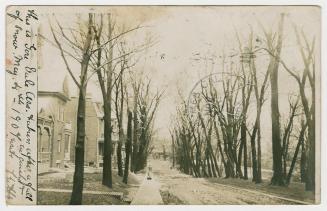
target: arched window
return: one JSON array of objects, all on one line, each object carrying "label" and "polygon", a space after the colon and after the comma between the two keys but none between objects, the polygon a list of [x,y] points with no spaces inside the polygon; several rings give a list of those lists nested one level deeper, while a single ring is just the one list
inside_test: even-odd
[{"label": "arched window", "polygon": [[49,127],[44,127],[43,130],[40,143],[40,161],[43,162],[48,162],[50,161],[51,151],[51,132]]},{"label": "arched window", "polygon": [[45,131],[43,135],[42,136],[41,148],[41,152],[48,152],[50,151],[51,133],[49,128],[48,127],[44,127],[44,131]]}]

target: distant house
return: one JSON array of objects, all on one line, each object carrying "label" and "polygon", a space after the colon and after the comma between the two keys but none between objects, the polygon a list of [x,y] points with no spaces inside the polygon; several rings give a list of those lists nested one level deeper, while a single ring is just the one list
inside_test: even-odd
[{"label": "distant house", "polygon": [[[86,97],[86,117],[85,121],[86,126],[85,131],[85,158],[84,156],[85,165],[97,167],[102,167],[103,161],[104,139],[104,131],[103,108],[102,103],[92,101],[92,97],[89,93]],[[73,131],[74,131],[72,144],[75,146],[76,125],[77,111],[77,104],[78,98],[72,97],[69,102],[67,106],[68,111],[69,115],[73,122]],[[113,149],[115,149],[115,144],[118,140],[116,132],[112,134]],[[71,153],[71,157],[70,161],[74,162],[75,151],[73,150]],[[114,121],[112,126],[115,127]],[[113,153],[113,158],[115,155]]]},{"label": "distant house", "polygon": [[[92,98],[88,97],[86,101],[87,102],[86,109],[86,115],[87,113],[86,122],[86,145],[85,143],[86,149],[86,155],[85,159],[88,165],[92,166],[101,167],[103,166],[104,140],[104,119],[103,104],[99,102],[92,102]],[[112,117],[112,156],[113,168],[117,167],[117,159],[116,152],[118,145],[119,140],[118,135],[117,123],[116,119]],[[124,150],[124,143],[122,149],[122,157],[125,157]],[[97,124],[93,123],[97,122]]]},{"label": "distant house", "polygon": [[[75,149],[77,125],[77,109],[78,97],[69,97],[69,94],[67,82],[67,77],[65,77],[61,88],[48,91],[38,90],[38,164],[42,167],[38,169],[53,168],[64,168],[75,162]],[[86,97],[86,103],[85,154],[85,165],[97,167],[102,167],[103,161],[104,137],[103,128],[104,130],[103,111],[102,103],[92,101],[92,97],[89,93]],[[115,129],[117,125],[114,119],[112,122],[113,130],[112,139],[113,147],[113,167],[115,167],[116,157],[116,152],[118,137]]]}]

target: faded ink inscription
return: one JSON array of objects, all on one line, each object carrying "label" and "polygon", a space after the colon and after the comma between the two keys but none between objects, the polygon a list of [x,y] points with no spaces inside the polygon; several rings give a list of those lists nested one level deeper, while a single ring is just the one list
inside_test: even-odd
[{"label": "faded ink inscription", "polygon": [[6,61],[7,83],[7,131],[6,135],[7,141],[6,190],[6,196],[7,202],[22,203],[26,204],[31,203],[36,203],[36,179],[37,159],[35,151],[36,131],[37,84],[36,49],[36,34],[34,33],[33,26],[38,20],[38,16],[35,10],[31,9],[21,9],[17,8],[11,12],[9,7],[7,14],[7,24],[8,29],[7,33],[7,56]]}]

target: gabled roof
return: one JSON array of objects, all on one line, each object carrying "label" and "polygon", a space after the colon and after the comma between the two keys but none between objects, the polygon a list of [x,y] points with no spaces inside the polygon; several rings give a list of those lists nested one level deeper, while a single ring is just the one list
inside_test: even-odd
[{"label": "gabled roof", "polygon": [[62,100],[66,102],[67,101],[69,100],[69,97],[65,95],[65,94],[61,92],[45,91],[38,91],[38,96],[52,96],[57,97]]}]

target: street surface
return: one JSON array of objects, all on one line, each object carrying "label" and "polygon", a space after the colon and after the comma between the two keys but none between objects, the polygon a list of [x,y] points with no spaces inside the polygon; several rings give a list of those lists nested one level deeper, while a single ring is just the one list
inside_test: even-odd
[{"label": "street surface", "polygon": [[160,184],[160,191],[167,191],[175,197],[181,200],[185,204],[201,205],[234,204],[234,205],[239,204],[298,204],[295,202],[286,200],[258,192],[254,190],[246,190],[241,188],[237,188],[210,182],[204,178],[192,178],[194,177],[182,173],[175,169],[171,169],[169,161],[155,160],[150,160],[149,163],[152,167],[153,176]]}]

